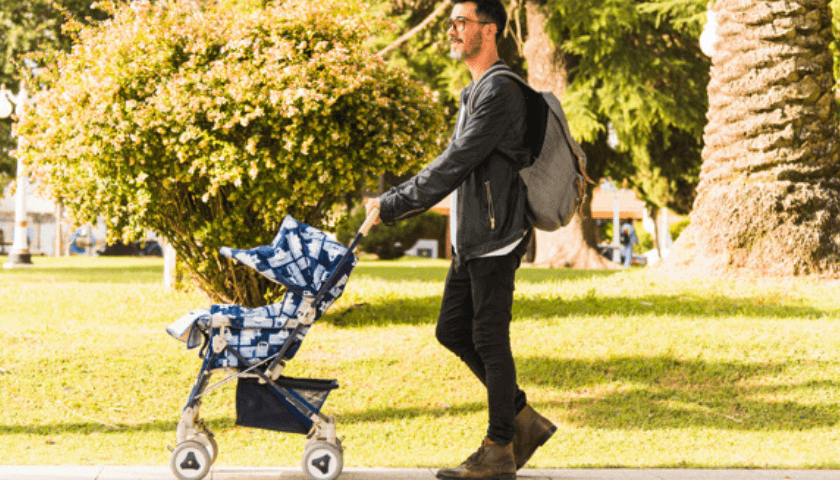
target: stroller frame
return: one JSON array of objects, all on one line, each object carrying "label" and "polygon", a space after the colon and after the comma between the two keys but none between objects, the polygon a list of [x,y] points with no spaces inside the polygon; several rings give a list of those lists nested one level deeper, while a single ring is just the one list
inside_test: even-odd
[{"label": "stroller frame", "polygon": [[[303,339],[303,330],[315,323],[317,307],[328,291],[335,286],[342,270],[362,238],[369,231],[378,215],[378,210],[374,210],[368,217],[337,266],[314,296],[304,296],[295,317],[286,322],[286,326],[292,329],[279,351],[264,359],[251,362],[228,344],[226,338],[232,323],[225,315],[212,315],[206,327],[208,331],[199,356],[203,358],[203,362],[180,418],[176,433],[177,445],[172,450],[170,468],[179,480],[201,480],[208,472],[218,455],[219,450],[214,436],[199,415],[203,396],[235,379],[255,379],[267,388],[308,431],[301,468],[314,480],[335,480],[343,469],[343,448],[337,434],[335,418],[320,413],[320,405],[315,405],[283,383],[297,380],[281,376],[285,363],[284,356],[296,342]],[[225,354],[233,356],[238,361],[237,371],[212,385],[207,386],[213,373],[229,371],[231,367],[210,368]],[[337,380],[322,381],[318,388],[330,390],[338,387]]]}]

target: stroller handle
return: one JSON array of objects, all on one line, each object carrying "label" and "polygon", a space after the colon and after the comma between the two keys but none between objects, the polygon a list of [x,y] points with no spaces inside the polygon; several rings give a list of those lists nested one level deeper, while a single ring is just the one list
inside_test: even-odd
[{"label": "stroller handle", "polygon": [[360,233],[362,236],[366,236],[375,223],[379,218],[380,208],[373,208],[370,212],[360,229]]}]

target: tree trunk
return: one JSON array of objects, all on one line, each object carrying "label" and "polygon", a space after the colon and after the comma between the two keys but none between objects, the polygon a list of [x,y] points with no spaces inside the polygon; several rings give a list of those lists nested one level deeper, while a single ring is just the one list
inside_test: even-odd
[{"label": "tree trunk", "polygon": [[568,80],[563,52],[555,48],[545,30],[548,18],[544,11],[545,0],[526,0],[525,4],[527,23],[527,39],[523,47],[523,53],[528,63],[528,83],[538,91],[552,91],[559,99],[563,96],[568,86]]},{"label": "tree trunk", "polygon": [[[621,266],[600,255],[594,247],[596,243],[593,227],[586,228],[586,223],[593,223],[591,217],[584,220],[577,214],[568,225],[554,232],[546,232],[535,229],[537,250],[534,264],[542,266],[549,266],[555,268],[594,269],[617,269]],[[585,210],[591,211],[591,196],[586,199]]]},{"label": "tree trunk", "polygon": [[654,233],[653,237],[654,241],[654,246],[659,259],[664,258],[663,252],[664,254],[665,245],[664,247],[665,239],[663,235],[660,214],[661,210],[655,206],[648,209],[648,213],[652,219],[654,224]]},{"label": "tree trunk", "polygon": [[[618,265],[606,259],[595,250],[594,222],[591,218],[591,196],[585,203],[583,208],[584,218],[577,214],[568,225],[554,232],[536,231],[536,254],[534,263],[557,268],[599,269],[608,268],[618,268]],[[528,64],[528,82],[537,91],[551,91],[560,99],[565,93],[568,83],[564,54],[554,47],[545,31],[545,26],[548,19],[543,10],[545,0],[525,0],[528,36],[523,48],[523,52]]]},{"label": "tree trunk", "polygon": [[778,275],[813,274],[838,275],[840,252],[840,159],[832,95],[831,15],[828,0],[775,1],[717,0],[718,42],[713,58],[709,91],[710,102],[701,175],[688,234],[681,237],[668,262],[669,266],[694,268],[707,273],[743,273]]}]

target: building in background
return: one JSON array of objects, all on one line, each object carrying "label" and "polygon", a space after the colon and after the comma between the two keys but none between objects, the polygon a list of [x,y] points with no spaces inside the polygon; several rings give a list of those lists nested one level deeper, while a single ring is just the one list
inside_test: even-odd
[{"label": "building in background", "polygon": [[[616,202],[617,197],[618,218],[625,220],[641,221],[645,231],[655,236],[655,229],[659,228],[663,251],[665,257],[673,242],[670,233],[670,225],[683,218],[667,209],[662,209],[656,219],[651,218],[643,201],[638,198],[632,189],[618,189],[616,194],[598,186],[593,189],[592,196],[592,218],[599,222],[612,222],[615,214]],[[448,216],[450,199],[447,197],[430,210]],[[447,244],[447,248],[442,249],[448,258],[449,249]],[[448,222],[446,241],[449,242]],[[658,252],[655,256],[658,258]]]},{"label": "building in background", "polygon": [[[35,195],[34,187],[30,185],[27,191],[26,210],[26,215],[29,246],[30,253],[34,255],[56,255],[55,247],[56,233],[56,203],[39,197]],[[0,230],[2,234],[2,242],[0,242],[0,254],[8,254],[10,248],[13,241],[15,220],[15,198],[10,184],[3,190],[3,194],[0,198]],[[71,227],[69,222],[63,222],[62,229],[63,245],[69,237]]]}]

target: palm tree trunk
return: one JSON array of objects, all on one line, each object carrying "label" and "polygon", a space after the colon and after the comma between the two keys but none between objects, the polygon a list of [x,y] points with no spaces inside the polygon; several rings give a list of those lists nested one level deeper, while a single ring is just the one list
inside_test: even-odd
[{"label": "palm tree trunk", "polygon": [[689,231],[669,263],[720,273],[736,271],[771,275],[840,274],[840,151],[832,91],[831,16],[828,0],[803,0],[795,3],[784,0],[718,0],[716,4],[719,40],[714,54],[709,87],[710,108],[704,138],[703,165]]}]

